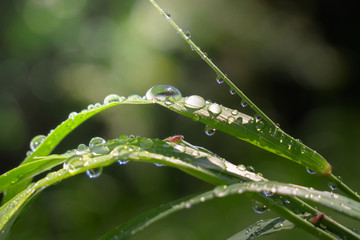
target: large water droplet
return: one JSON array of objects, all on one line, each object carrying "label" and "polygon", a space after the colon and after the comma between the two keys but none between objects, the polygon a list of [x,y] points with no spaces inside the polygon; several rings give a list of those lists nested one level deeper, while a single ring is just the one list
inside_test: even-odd
[{"label": "large water droplet", "polygon": [[30,149],[31,151],[35,151],[36,148],[45,140],[46,136],[42,135],[37,135],[39,136],[36,136],[31,140],[30,145]]},{"label": "large water droplet", "polygon": [[253,208],[255,212],[261,214],[265,212],[267,208],[263,203],[255,200],[253,200]]},{"label": "large water droplet", "polygon": [[120,97],[118,95],[114,94],[111,94],[107,96],[104,98],[104,104],[109,104],[113,102],[120,102]]},{"label": "large water droplet", "polygon": [[103,168],[101,167],[102,168],[97,168],[86,170],[86,173],[88,177],[92,179],[95,178],[99,177],[102,173],[103,172]]},{"label": "large water droplet", "polygon": [[156,85],[148,90],[145,95],[147,100],[151,100],[155,99],[163,101],[167,99],[167,101],[173,100],[171,98],[176,101],[180,100],[182,97],[181,93],[179,90],[172,86],[166,85]]},{"label": "large water droplet", "polygon": [[216,103],[213,103],[209,105],[208,110],[210,113],[216,116],[220,114],[222,111],[222,109],[220,105]]},{"label": "large water droplet", "polygon": [[215,134],[216,131],[217,130],[208,125],[206,125],[205,128],[205,134],[209,136],[211,136]]},{"label": "large water droplet", "polygon": [[205,100],[201,97],[196,95],[194,95],[187,97],[185,100],[185,107],[193,109],[198,109],[202,108],[206,106],[206,104]]},{"label": "large water droplet", "polygon": [[93,148],[97,145],[104,144],[106,142],[103,138],[99,137],[95,137],[91,139],[89,143],[89,147],[92,148]]},{"label": "large water droplet", "polygon": [[92,148],[91,149],[91,153],[95,156],[101,155],[105,155],[109,153],[110,151],[108,147],[102,144],[99,144],[97,145]]},{"label": "large water droplet", "polygon": [[63,168],[67,170],[71,173],[83,167],[85,163],[85,162],[82,155],[73,155],[66,160],[63,165]]}]

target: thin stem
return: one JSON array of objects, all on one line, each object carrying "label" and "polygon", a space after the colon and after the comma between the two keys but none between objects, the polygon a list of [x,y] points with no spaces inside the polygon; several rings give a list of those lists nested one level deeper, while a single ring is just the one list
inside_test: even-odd
[{"label": "thin stem", "polygon": [[331,174],[326,177],[331,181],[329,182],[331,182],[335,184],[337,188],[338,187],[341,190],[351,198],[356,201],[360,202],[360,196],[350,188],[337,177],[335,175]]},{"label": "thin stem", "polygon": [[249,107],[253,109],[263,120],[274,126],[276,126],[276,124],[264,113],[240,90],[236,87],[224,73],[210,60],[207,56],[184,32],[170,17],[167,13],[165,13],[161,7],[157,5],[157,3],[153,0],[149,0],[160,13],[162,15],[166,18],[166,19],[180,35],[190,46],[216,73],[218,76],[222,78],[231,89],[231,90],[235,91],[235,93],[241,97],[243,102],[247,103]]}]

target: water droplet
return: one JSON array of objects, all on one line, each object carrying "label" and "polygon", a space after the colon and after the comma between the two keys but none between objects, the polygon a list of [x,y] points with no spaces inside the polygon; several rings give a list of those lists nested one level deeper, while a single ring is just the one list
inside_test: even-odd
[{"label": "water droplet", "polygon": [[95,156],[101,155],[105,155],[109,153],[110,151],[108,147],[102,144],[99,144],[90,149],[92,154]]},{"label": "water droplet", "polygon": [[267,207],[261,202],[254,200],[253,201],[253,210],[257,213],[262,214],[266,211]]},{"label": "water droplet", "polygon": [[30,157],[32,153],[32,151],[27,151],[26,153],[26,157]]},{"label": "water droplet", "polygon": [[130,161],[126,160],[119,160],[117,161],[119,165],[124,165],[128,163]]},{"label": "water droplet", "polygon": [[217,76],[216,80],[218,84],[222,84],[224,81],[224,80],[221,76]]},{"label": "water droplet", "polygon": [[187,97],[185,100],[185,107],[192,109],[198,109],[202,108],[206,106],[206,104],[205,100],[201,97],[196,95],[194,95]]},{"label": "water droplet", "polygon": [[71,173],[72,173],[77,170],[83,167],[85,163],[85,162],[82,155],[74,155],[65,160],[65,161],[63,165],[63,168],[67,170]]},{"label": "water droplet", "polygon": [[330,184],[328,185],[331,190],[332,191],[333,191],[337,190],[337,186],[333,184]]},{"label": "water droplet", "polygon": [[200,199],[200,202],[205,202],[206,198],[205,200],[205,197],[202,196]]},{"label": "water droplet", "polygon": [[91,110],[95,108],[94,104],[89,104],[87,108],[89,110]]},{"label": "water droplet", "polygon": [[248,104],[244,101],[241,101],[241,106],[243,107],[247,107]]},{"label": "water droplet", "polygon": [[95,137],[91,139],[89,143],[89,147],[92,148],[94,148],[96,145],[103,144],[106,142],[103,138],[99,137]]},{"label": "water droplet", "polygon": [[255,173],[255,168],[252,166],[247,166],[246,169],[247,171]]},{"label": "water droplet", "polygon": [[191,33],[188,31],[185,32],[185,36],[187,39],[191,38]]},{"label": "water droplet", "polygon": [[261,116],[255,115],[254,120],[255,118],[256,123],[257,122],[262,120]]},{"label": "water droplet", "polygon": [[261,131],[265,125],[266,124],[262,121],[256,121],[255,123],[255,127],[257,131]]},{"label": "water droplet", "polygon": [[234,117],[230,116],[227,118],[228,123],[231,124],[234,122],[235,122],[236,119]]},{"label": "water droplet", "polygon": [[211,136],[215,134],[216,130],[217,129],[215,129],[210,126],[206,125],[205,128],[205,134],[209,136]]},{"label": "water droplet", "polygon": [[236,115],[239,113],[237,110],[233,110],[232,109],[231,114],[235,116]]},{"label": "water droplet", "polygon": [[235,95],[236,94],[235,90],[231,89],[229,90],[231,91],[229,91],[231,95]]},{"label": "water droplet", "polygon": [[104,102],[102,103],[106,104],[109,104],[113,102],[120,102],[120,97],[118,95],[114,94],[111,94],[109,95],[104,98]]},{"label": "water droplet", "polygon": [[245,171],[246,169],[246,168],[243,164],[239,164],[238,166],[237,164],[237,169],[239,169],[241,171]]},{"label": "water droplet", "polygon": [[166,165],[163,164],[155,163],[153,164],[157,167],[162,167]]},{"label": "water droplet", "polygon": [[167,20],[171,19],[171,15],[170,12],[165,12],[165,17],[166,15]]},{"label": "water droplet", "polygon": [[309,174],[316,174],[316,172],[308,168],[306,169]]},{"label": "water droplet", "polygon": [[97,108],[101,107],[101,104],[99,103],[95,103],[94,107]]},{"label": "water droplet", "polygon": [[302,146],[301,149],[301,154],[304,154],[306,150],[306,147]]},{"label": "water droplet", "polygon": [[268,197],[270,197],[274,195],[276,191],[276,188],[275,187],[273,188],[269,191],[263,191],[263,194]]},{"label": "water droplet", "polygon": [[68,117],[68,119],[74,120],[75,116],[79,114],[76,112],[71,112]]},{"label": "water droplet", "polygon": [[216,197],[222,197],[226,196],[228,192],[228,188],[227,185],[223,185],[221,186],[217,186],[213,191],[213,192]]},{"label": "water droplet", "polygon": [[116,147],[111,151],[111,154],[114,158],[118,160],[119,159],[123,161],[124,160],[129,158],[129,154],[133,151],[133,148],[128,148],[128,146],[121,145]]},{"label": "water droplet", "polygon": [[121,144],[126,143],[130,140],[129,139],[125,134],[121,135],[120,135],[118,139],[118,142]]},{"label": "water droplet", "polygon": [[76,150],[76,154],[78,155],[81,155],[87,153],[88,151],[88,149],[86,145],[85,144],[82,144],[78,145],[78,146]]},{"label": "water droplet", "polygon": [[99,177],[102,173],[103,172],[103,168],[101,166],[100,168],[96,168],[87,170],[86,171],[87,176],[92,179],[95,178]]},{"label": "water droplet", "polygon": [[216,103],[213,103],[209,105],[208,110],[210,113],[216,116],[220,114],[222,111],[222,109],[220,105]]},{"label": "water droplet", "polygon": [[35,151],[38,146],[45,140],[46,136],[42,135],[38,135],[36,136],[31,140],[30,145],[30,149],[32,152]]},{"label": "water droplet", "polygon": [[136,94],[135,94],[128,96],[128,98],[126,100],[126,101],[135,102],[143,100],[142,97]]},{"label": "water droplet", "polygon": [[147,100],[151,100],[155,99],[163,101],[166,100],[171,102],[180,100],[182,97],[181,93],[179,90],[172,86],[166,85],[158,85],[154,86],[147,91],[145,95]]}]

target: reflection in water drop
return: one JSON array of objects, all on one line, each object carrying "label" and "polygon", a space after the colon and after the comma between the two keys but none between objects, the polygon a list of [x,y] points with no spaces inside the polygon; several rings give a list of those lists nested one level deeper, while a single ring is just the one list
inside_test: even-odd
[{"label": "reflection in water drop", "polygon": [[151,100],[155,99],[163,101],[166,99],[169,101],[177,101],[181,99],[182,97],[181,93],[179,90],[172,86],[166,85],[156,85],[148,90],[145,95],[145,96],[147,100]]},{"label": "reflection in water drop", "polygon": [[38,146],[45,140],[46,136],[42,135],[37,135],[39,136],[36,136],[31,140],[30,145],[30,149],[31,151],[35,151]]},{"label": "reflection in water drop", "polygon": [[196,95],[194,95],[187,97],[185,100],[185,107],[192,109],[198,109],[202,108],[206,106],[206,104],[205,100],[201,97]]},{"label": "reflection in water drop", "polygon": [[92,179],[95,178],[99,177],[102,174],[103,168],[96,168],[87,170],[86,169],[86,173],[88,177]]}]

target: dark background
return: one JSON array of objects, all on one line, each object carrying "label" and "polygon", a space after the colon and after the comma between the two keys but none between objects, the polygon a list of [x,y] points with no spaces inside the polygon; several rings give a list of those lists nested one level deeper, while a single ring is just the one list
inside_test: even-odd
[{"label": "dark background", "polygon": [[[240,98],[229,94],[226,86],[216,84],[214,73],[186,44],[147,1],[130,1],[48,0],[10,1],[2,0],[0,4],[0,127],[1,174],[15,167],[23,160],[31,139],[38,134],[46,134],[64,120],[71,111],[79,111],[91,103],[102,102],[106,95],[113,93],[123,96],[134,94],[144,95],[147,89],[160,83],[176,86],[184,96],[196,94],[229,107],[240,109]],[[348,2],[331,0],[325,1],[206,0],[190,1],[173,1],[158,2],[183,29],[191,32],[192,38],[247,96],[286,131],[323,155],[333,166],[334,172],[353,188],[359,191],[359,164],[358,152],[360,131],[359,124],[359,72],[360,48],[359,7]],[[124,166],[108,166],[99,178],[90,180],[84,175],[75,177],[50,188],[37,198],[15,227],[11,239],[93,239],[120,223],[160,204],[193,193],[209,190],[211,186],[175,169],[159,168],[145,164],[130,163]],[[300,166],[219,132],[210,138],[204,134],[204,126],[157,106],[120,106],[103,113],[86,122],[65,139],[54,152],[61,153],[82,143],[87,144],[94,135],[109,139],[125,134],[163,138],[181,133],[187,141],[207,148],[236,164],[252,165],[268,179],[293,183],[328,190],[326,182],[319,177],[310,175]],[[133,239],[224,239],[262,218],[267,219],[275,216],[271,211],[259,216],[252,211],[251,201],[243,195],[225,199],[219,199],[176,214],[155,224]],[[312,237],[298,229],[271,236],[266,239],[308,239]],[[339,218],[352,228],[359,224]]]}]

